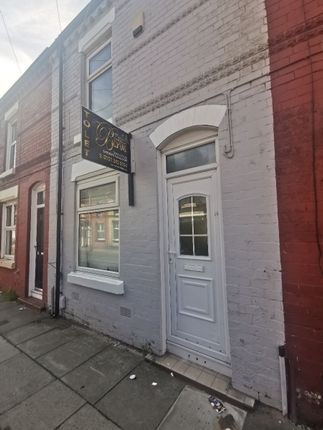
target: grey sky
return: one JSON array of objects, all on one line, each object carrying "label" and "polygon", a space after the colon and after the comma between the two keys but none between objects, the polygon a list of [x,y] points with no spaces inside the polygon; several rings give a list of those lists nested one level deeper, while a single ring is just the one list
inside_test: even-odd
[{"label": "grey sky", "polygon": [[[56,0],[0,0],[0,9],[5,18],[8,30],[10,34],[22,72],[26,70],[29,66],[46,47],[50,45],[59,34],[59,25],[56,6]],[[0,96],[1,97],[19,77],[21,73],[18,68],[9,43],[1,17],[0,18]],[[89,2],[89,0],[58,0],[62,25],[63,29]]]}]

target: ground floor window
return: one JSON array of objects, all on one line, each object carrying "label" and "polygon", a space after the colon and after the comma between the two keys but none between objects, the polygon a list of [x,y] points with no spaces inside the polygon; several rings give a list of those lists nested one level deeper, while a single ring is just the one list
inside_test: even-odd
[{"label": "ground floor window", "polygon": [[119,213],[118,190],[118,178],[114,176],[80,183],[78,186],[77,210],[78,238],[78,259],[77,264],[79,269],[91,270],[94,271],[119,273]]},{"label": "ground floor window", "polygon": [[7,259],[14,260],[15,256],[16,232],[17,205],[16,201],[9,202],[3,203],[2,208],[2,221],[1,258]]}]

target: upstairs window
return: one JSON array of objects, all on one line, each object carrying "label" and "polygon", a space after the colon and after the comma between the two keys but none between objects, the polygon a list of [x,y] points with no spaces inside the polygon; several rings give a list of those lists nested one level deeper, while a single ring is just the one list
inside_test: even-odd
[{"label": "upstairs window", "polygon": [[108,120],[112,117],[112,74],[111,41],[101,47],[88,57],[87,66],[89,107],[89,109],[105,119]]},{"label": "upstairs window", "polygon": [[6,156],[6,163],[5,170],[9,170],[15,168],[16,164],[16,154],[17,132],[17,120],[13,119],[7,122],[7,135]]}]

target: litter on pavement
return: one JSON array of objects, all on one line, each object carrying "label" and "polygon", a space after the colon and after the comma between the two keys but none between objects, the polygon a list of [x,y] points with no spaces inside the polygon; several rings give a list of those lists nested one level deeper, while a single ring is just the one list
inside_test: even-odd
[{"label": "litter on pavement", "polygon": [[209,399],[208,399],[211,405],[216,411],[216,412],[220,414],[224,412],[226,409],[221,401],[214,396],[210,396]]}]

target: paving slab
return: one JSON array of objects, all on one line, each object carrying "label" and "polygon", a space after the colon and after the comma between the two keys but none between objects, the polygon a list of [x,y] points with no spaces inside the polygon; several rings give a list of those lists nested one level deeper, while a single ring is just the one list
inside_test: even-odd
[{"label": "paving slab", "polygon": [[63,424],[59,428],[59,430],[119,430],[119,427],[118,427],[110,421],[108,420],[94,408],[88,404],[86,404],[77,412]]},{"label": "paving slab", "polygon": [[17,306],[17,303],[14,301],[1,301],[1,295],[0,298],[0,315],[3,310],[13,308]]},{"label": "paving slab", "polygon": [[12,358],[0,364],[0,379],[1,383],[0,396],[0,414],[24,400],[51,382],[53,378],[49,373],[23,354],[20,353]]},{"label": "paving slab", "polygon": [[4,334],[4,337],[14,344],[17,345],[40,335],[54,329],[55,328],[59,328],[63,329],[69,327],[71,323],[63,319],[52,319],[54,318],[46,318],[34,321],[24,326],[15,329]]},{"label": "paving slab", "polygon": [[103,337],[94,334],[90,335],[82,336],[73,341],[69,342],[42,356],[37,361],[49,370],[57,377],[61,377],[67,373],[74,369],[105,348],[107,344]]},{"label": "paving slab", "polygon": [[55,381],[44,388],[0,417],[0,428],[8,426],[11,430],[53,430],[67,419],[79,409],[85,402],[83,399],[59,381]]},{"label": "paving slab", "polygon": [[33,358],[37,358],[62,345],[79,337],[84,336],[85,331],[72,326],[65,329],[58,328],[50,331],[39,336],[31,339],[19,345],[19,349],[20,349]]},{"label": "paving slab", "polygon": [[[32,310],[16,304],[16,303],[12,306],[8,307],[0,311],[0,334],[6,333],[16,328],[27,324],[33,321],[41,319],[46,317],[46,314],[42,314],[36,313]],[[21,311],[18,309],[23,309]]]},{"label": "paving slab", "polygon": [[189,429],[200,430],[222,430],[226,429],[235,430],[242,430],[247,413],[241,409],[224,402],[223,403],[226,409],[223,413],[219,414],[214,410],[208,400],[209,396],[208,394],[197,389],[186,386],[157,430],[185,430]]},{"label": "paving slab", "polygon": [[73,371],[66,375],[62,380],[71,387],[92,404],[96,402],[122,379],[143,360],[142,356],[134,352],[119,348],[119,347],[108,346],[106,349]]},{"label": "paving slab", "polygon": [[268,406],[258,403],[256,410],[252,413],[248,413],[243,430],[303,430],[307,429],[310,430],[309,427],[297,426],[290,421],[287,417],[282,416],[281,412]]},{"label": "paving slab", "polygon": [[1,363],[16,355],[20,353],[20,352],[18,349],[13,346],[2,337],[0,335],[0,363]]},{"label": "paving slab", "polygon": [[[125,430],[155,430],[184,387],[184,383],[180,380],[171,376],[169,372],[164,371],[147,362],[143,362],[136,369],[136,379],[130,380],[128,377],[124,379],[113,389],[98,402],[96,406],[102,413],[118,425]],[[157,382],[157,386],[152,386],[152,382]]]}]

